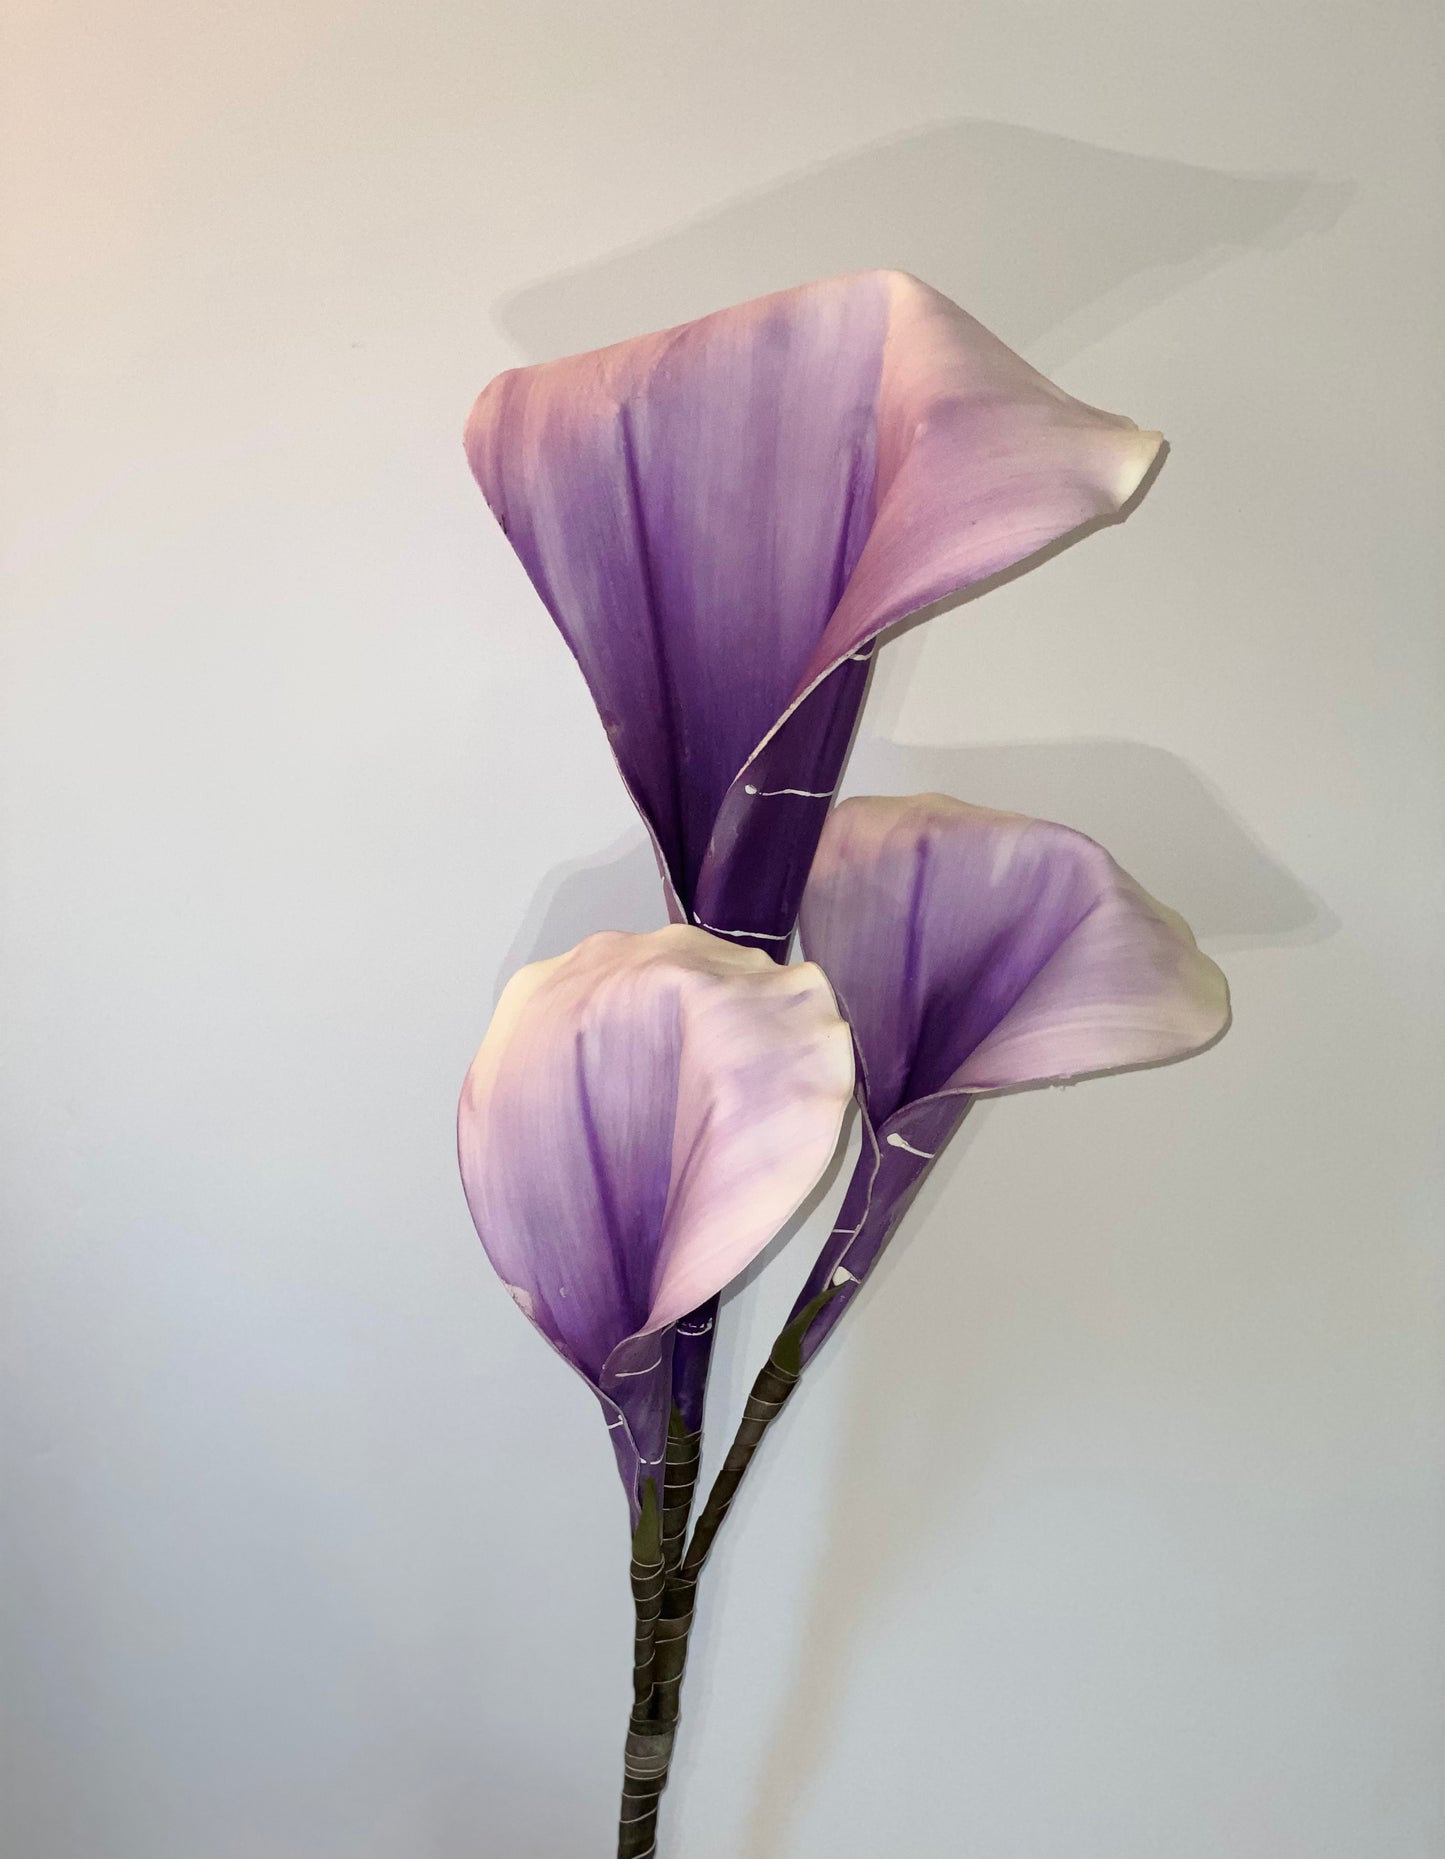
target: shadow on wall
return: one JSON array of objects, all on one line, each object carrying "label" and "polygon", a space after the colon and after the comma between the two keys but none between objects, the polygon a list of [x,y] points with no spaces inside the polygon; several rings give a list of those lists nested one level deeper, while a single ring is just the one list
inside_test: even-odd
[{"label": "shadow on wall", "polygon": [[[637,247],[527,288],[498,305],[498,322],[531,361],[591,348],[817,276],[879,264],[908,268],[959,301],[1032,359],[1049,368],[1247,249],[1277,249],[1334,225],[1354,187],[1307,174],[1234,174],[1115,151],[1009,124],[966,120],[870,147],[762,190]],[[1329,915],[1255,843],[1194,771],[1166,752],[1135,743],[1087,743],[909,750],[864,739],[855,748],[847,785],[855,791],[911,792],[933,787],[976,801],[1059,819],[1093,834],[1207,937],[1249,942],[1313,940],[1329,932]],[[666,921],[651,852],[641,833],[550,873],[506,956],[498,988],[518,965],[562,952],[596,928],[647,929]]]},{"label": "shadow on wall", "polygon": [[[979,1286],[969,1247],[933,1247],[929,1307],[901,1309],[888,1298],[887,1281],[907,1249],[920,1240],[990,1117],[1005,1106],[983,1103],[973,1113],[930,1178],[870,1287],[838,1370],[845,1375],[848,1454],[806,1617],[800,1624],[791,1690],[769,1741],[745,1836],[745,1850],[761,1859],[780,1859],[808,1789],[824,1765],[847,1687],[857,1622],[901,1589],[926,1553],[931,1530],[946,1525],[1016,1419],[1020,1385],[1000,1361],[986,1311],[971,1310]],[[1339,927],[1335,916],[1256,840],[1197,771],[1165,750],[1135,742],[1099,741],[913,747],[864,737],[855,745],[845,780],[850,793],[944,791],[974,802],[1065,822],[1094,836],[1165,903],[1179,910],[1211,949],[1294,946],[1325,940]],[[906,1518],[878,1497],[903,1455],[918,1473]],[[908,1351],[914,1374],[906,1389],[896,1376],[900,1351]]]},{"label": "shadow on wall", "polygon": [[566,862],[549,873],[531,902],[497,976],[495,991],[497,996],[515,971],[525,964],[564,954],[587,936],[599,930],[647,931],[664,926],[668,919],[657,864],[644,829],[639,828],[595,854]]},{"label": "shadow on wall", "polygon": [[[846,773],[844,793],[947,793],[975,803],[1061,822],[1097,838],[1151,893],[1183,915],[1199,937],[1217,952],[1233,948],[1293,946],[1323,941],[1339,927],[1334,915],[1262,846],[1194,767],[1166,750],[1135,742],[1086,740],[1019,744],[912,746],[869,738],[856,742]],[[597,929],[648,930],[666,922],[661,886],[649,840],[640,828],[599,853],[567,862],[550,873],[534,898],[497,978],[497,992],[520,965],[563,953]]]},{"label": "shadow on wall", "polygon": [[1146,889],[1184,916],[1199,938],[1216,949],[1313,943],[1332,935],[1339,925],[1333,914],[1265,849],[1192,765],[1162,748],[1129,741],[1083,740],[1000,745],[908,746],[864,738],[857,743],[848,766],[844,793],[906,793],[942,791],[977,804],[1064,823],[1098,840]]},{"label": "shadow on wall", "polygon": [[750,195],[637,247],[521,290],[498,305],[497,320],[530,361],[600,346],[821,276],[881,265],[911,271],[957,301],[1033,362],[1048,369],[1248,249],[1278,249],[1335,223],[1354,188],[1305,173],[1235,174],[1115,151],[1005,123],[966,120],[873,146]]},{"label": "shadow on wall", "polygon": [[[589,349],[812,278],[880,264],[914,271],[1048,370],[1248,250],[1277,250],[1335,224],[1354,188],[1307,174],[1235,174],[1126,154],[1002,123],[961,121],[863,150],[737,201],[642,245],[522,290],[497,306],[497,320],[529,361]],[[950,1399],[902,1405],[890,1368],[899,1325],[877,1307],[859,1320],[847,1351],[849,1462],[791,1693],[772,1735],[745,1848],[763,1859],[788,1849],[790,1824],[824,1757],[858,1617],[899,1579],[934,1521],[949,1515],[1007,1424],[1008,1374],[992,1387],[987,1347],[962,1369],[956,1334],[935,1334],[924,1313],[909,1313],[917,1366],[948,1382]],[[847,771],[846,791],[907,793],[930,789],[1067,823],[1091,834],[1214,947],[1293,946],[1330,936],[1336,921],[1255,839],[1195,769],[1160,747],[1116,740],[918,748],[869,738],[866,719]],[[599,853],[558,867],[537,893],[498,984],[520,963],[561,952],[597,927],[652,928],[665,919],[651,848],[641,830]],[[912,1515],[905,1542],[890,1511],[868,1495],[905,1434],[930,1466],[928,1518]],[[899,1244],[905,1249],[922,1230],[992,1107],[976,1112],[923,1192]],[[686,1814],[686,1767],[672,1789],[670,1815]],[[941,1284],[938,1310],[957,1308]]]}]

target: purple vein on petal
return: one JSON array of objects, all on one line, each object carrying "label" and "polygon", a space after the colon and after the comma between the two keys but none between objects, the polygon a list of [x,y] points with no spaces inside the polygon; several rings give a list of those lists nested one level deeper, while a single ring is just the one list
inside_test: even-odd
[{"label": "purple vein on petal", "polygon": [[637,455],[633,415],[625,402],[618,407],[618,426],[624,462],[626,498],[631,517],[640,573],[643,611],[651,641],[660,698],[659,719],[667,744],[665,759],[671,775],[670,788],[674,826],[671,842],[680,861],[687,858],[687,824],[683,776],[683,754],[676,686],[671,663],[666,628],[663,623],[657,594],[656,575]]},{"label": "purple vein on petal", "polygon": [[630,1314],[635,1328],[645,1318],[645,1302],[637,1296],[628,1271],[628,1250],[625,1225],[619,1208],[607,1150],[600,1138],[586,1067],[585,1029],[579,1028],[574,1039],[575,1088],[590,1170],[607,1245],[604,1251],[612,1264],[619,1307]]},{"label": "purple vein on petal", "polygon": [[[804,899],[801,924],[804,952],[830,975],[857,1041],[865,1142],[839,1227],[857,1226],[845,1249],[849,1267],[864,1277],[891,1234],[893,1223],[974,1096],[1181,1059],[1210,1045],[1229,1023],[1227,984],[1179,917],[1148,896],[1097,844],[1066,828],[978,808],[940,795],[848,800],[829,817]],[[835,1232],[806,1283],[794,1313],[822,1288],[840,1251]],[[805,1353],[812,1354],[853,1293],[845,1288],[811,1328]]]},{"label": "purple vein on petal", "polygon": [[831,793],[866,682],[851,677],[882,630],[1123,509],[1158,450],[1159,437],[1063,394],[957,307],[906,273],[872,270],[810,284],[589,354],[512,372],[481,395],[468,426],[468,454],[479,482],[587,676],[624,778],[657,842],[676,914],[781,947],[791,927],[822,818],[805,804],[776,819],[747,819],[747,791]]},{"label": "purple vein on petal", "polygon": [[851,448],[849,467],[841,508],[829,603],[830,612],[836,610],[856,563],[862,541],[854,534],[861,515],[866,509],[868,500],[862,493],[862,444],[856,437]]},{"label": "purple vein on petal", "polygon": [[818,1179],[831,1158],[853,1082],[852,1044],[826,982],[814,966],[784,968],[685,925],[639,936],[602,932],[566,955],[525,968],[509,982],[464,1085],[458,1115],[458,1154],[467,1200],[483,1246],[515,1302],[603,1401],[620,1471],[636,1516],[641,1468],[659,1463],[665,1448],[675,1324],[717,1293],[755,1258]]},{"label": "purple vein on petal", "polygon": [[922,957],[923,911],[930,856],[930,838],[926,831],[917,837],[908,901],[904,913],[905,944],[902,984],[907,993],[910,1018],[915,1032],[900,1084],[900,1096],[905,1098],[918,1062],[919,1042],[925,1022],[926,985]]}]

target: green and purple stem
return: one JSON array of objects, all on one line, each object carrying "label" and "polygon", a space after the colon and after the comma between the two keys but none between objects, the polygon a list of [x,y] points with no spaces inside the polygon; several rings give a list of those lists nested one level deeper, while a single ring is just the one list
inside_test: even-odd
[{"label": "green and purple stem", "polygon": [[[646,1641],[652,1655],[647,1684],[648,1709],[642,1718],[635,1703],[626,1743],[617,1859],[647,1859],[655,1851],[658,1808],[668,1780],[680,1711],[680,1698],[701,1571],[757,1450],[796,1388],[804,1366],[804,1340],[811,1325],[842,1287],[832,1285],[802,1308],[778,1337],[747,1398],[739,1428],[696,1523],[684,1554],[666,1563],[660,1610],[654,1614],[649,1600],[646,1622],[639,1603],[638,1645]],[[696,1454],[685,1451],[699,1443],[701,1435],[685,1431],[675,1408],[673,1438],[677,1443],[681,1481],[672,1508],[690,1507],[697,1466]],[[634,1536],[634,1595],[639,1557],[646,1554]],[[670,1507],[665,1493],[664,1516]]]}]

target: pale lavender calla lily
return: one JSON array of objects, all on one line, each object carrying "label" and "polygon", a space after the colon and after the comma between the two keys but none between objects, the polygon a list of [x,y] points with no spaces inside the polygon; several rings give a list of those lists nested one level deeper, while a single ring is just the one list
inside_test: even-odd
[{"label": "pale lavender calla lily", "polygon": [[567,955],[523,968],[509,983],[464,1085],[459,1111],[459,1156],[468,1205],[487,1254],[521,1309],[596,1391],[603,1405],[636,1522],[644,1482],[663,1462],[670,1402],[673,1325],[733,1279],[761,1251],[815,1184],[831,1158],[854,1082],[852,1044],[822,972],[811,964],[780,967],[765,957],[683,925],[640,936],[608,931],[589,938]]},{"label": "pale lavender calla lily", "polygon": [[1117,514],[1142,482],[1162,439],[1066,396],[947,299],[908,274],[874,270],[803,286],[599,351],[505,373],[482,393],[467,424],[467,455],[484,494],[584,672],[624,778],[653,838],[672,915],[785,956],[814,848],[864,693],[871,644],[886,626],[1015,565],[1080,527]]},{"label": "pale lavender calla lily", "polygon": [[1150,897],[1097,843],[1065,827],[974,807],[941,795],[848,800],[829,817],[804,898],[800,926],[804,951],[827,973],[855,1036],[864,1147],[837,1223],[794,1310],[835,1284],[838,1289],[807,1332],[804,1357],[815,1351],[878,1256],[912,1193],[976,1096],[1181,1059],[1212,1043],[1229,1023],[1228,987],[1218,967],[1198,950],[1185,921]]}]

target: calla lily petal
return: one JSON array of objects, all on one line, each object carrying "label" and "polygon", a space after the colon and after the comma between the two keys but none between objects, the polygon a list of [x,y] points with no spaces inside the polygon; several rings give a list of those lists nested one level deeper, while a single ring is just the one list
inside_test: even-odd
[{"label": "calla lily petal", "polygon": [[805,950],[829,974],[862,1052],[870,1114],[880,1126],[900,1108],[937,1092],[1004,1090],[1184,1057],[1217,1037],[1228,1017],[1223,974],[1197,948],[1184,920],[1157,903],[1092,840],[1063,826],[967,805],[940,794],[903,799],[864,798],[845,801],[829,818],[805,896],[802,925]]},{"label": "calla lily petal", "polygon": [[807,1337],[811,1353],[877,1256],[904,1206],[975,1096],[1185,1058],[1213,1042],[1229,1024],[1228,986],[1218,967],[1199,951],[1185,922],[1146,894],[1098,844],[1067,828],[929,795],[902,799],[853,799],[836,808],[825,827],[800,914],[804,950],[826,971],[854,1032],[865,1126],[864,1150],[837,1227],[798,1301],[799,1309],[841,1273],[840,1290]]},{"label": "calla lily petal", "polygon": [[488,1256],[522,1310],[602,1397],[635,1514],[643,1478],[663,1461],[670,1397],[672,1325],[727,1284],[758,1255],[813,1187],[833,1154],[853,1083],[852,1043],[821,971],[809,964],[781,968],[765,957],[683,925],[643,935],[603,932],[561,957],[524,968],[509,983],[464,1085],[459,1112],[459,1156],[468,1205]]},{"label": "calla lily petal", "polygon": [[584,671],[627,785],[651,831],[673,916],[783,955],[815,845],[863,696],[871,645],[881,630],[947,595],[980,583],[1084,525],[1120,512],[1160,449],[1160,436],[1070,399],[940,294],[905,273],[875,271],[800,286],[655,335],[501,375],[478,399],[467,428],[468,459],[488,501]]}]

